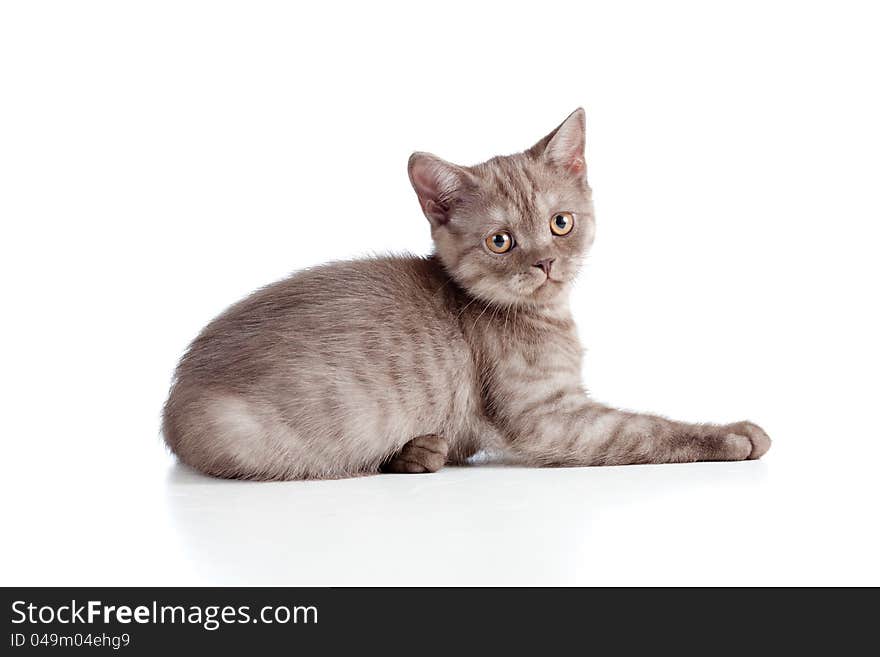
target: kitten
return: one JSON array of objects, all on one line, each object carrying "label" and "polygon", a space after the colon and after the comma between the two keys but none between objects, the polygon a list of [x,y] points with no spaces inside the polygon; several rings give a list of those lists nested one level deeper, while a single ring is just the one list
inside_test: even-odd
[{"label": "kitten", "polygon": [[552,132],[524,153],[495,158],[474,167],[459,167],[427,153],[412,154],[408,174],[432,231],[437,253],[428,257],[385,257],[319,266],[271,285],[232,306],[204,329],[181,359],[164,413],[163,432],[168,445],[182,461],[212,476],[267,480],[344,477],[381,471],[404,473],[434,472],[448,462],[461,463],[481,449],[503,454],[529,465],[592,465],[757,459],[769,449],[770,439],[756,424],[698,425],[617,410],[590,401],[581,385],[581,349],[568,306],[569,289],[594,238],[595,224],[584,156],[585,114],[579,108]]}]

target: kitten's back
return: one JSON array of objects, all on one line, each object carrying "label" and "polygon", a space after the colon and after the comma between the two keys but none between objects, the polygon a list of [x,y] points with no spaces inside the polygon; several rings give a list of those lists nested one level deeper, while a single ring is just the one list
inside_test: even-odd
[{"label": "kitten's back", "polygon": [[417,434],[443,431],[456,405],[469,403],[461,388],[473,374],[468,351],[458,326],[459,293],[435,258],[388,257],[330,264],[302,272],[260,290],[228,309],[204,329],[181,360],[165,410],[163,428],[167,443],[183,461],[210,474],[251,478],[289,478],[343,476],[375,469],[384,458]]}]

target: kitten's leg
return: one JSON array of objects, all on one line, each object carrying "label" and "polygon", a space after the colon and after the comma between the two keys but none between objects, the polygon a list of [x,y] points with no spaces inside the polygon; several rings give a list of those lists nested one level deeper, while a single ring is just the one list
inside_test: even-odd
[{"label": "kitten's leg", "polygon": [[[726,425],[688,424],[656,416],[626,412],[604,406],[583,398],[567,401],[558,397],[545,407],[522,414],[513,431],[508,434],[508,446],[529,462],[539,465],[602,465],[707,461],[743,460],[760,458],[770,448],[770,439],[760,427],[750,422],[740,422]],[[568,409],[561,412],[560,403]]]},{"label": "kitten's leg", "polygon": [[381,471],[389,473],[426,473],[435,472],[442,468],[446,461],[449,449],[447,441],[443,437],[433,434],[428,434],[414,438],[404,445],[402,449],[382,465]]}]

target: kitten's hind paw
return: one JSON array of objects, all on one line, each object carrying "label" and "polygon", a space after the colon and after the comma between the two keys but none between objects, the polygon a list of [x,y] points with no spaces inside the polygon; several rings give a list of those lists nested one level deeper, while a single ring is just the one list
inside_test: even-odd
[{"label": "kitten's hind paw", "polygon": [[402,449],[381,466],[380,471],[386,473],[428,473],[435,472],[442,468],[446,461],[448,453],[448,444],[443,437],[433,434],[428,434],[414,438],[404,445]]}]

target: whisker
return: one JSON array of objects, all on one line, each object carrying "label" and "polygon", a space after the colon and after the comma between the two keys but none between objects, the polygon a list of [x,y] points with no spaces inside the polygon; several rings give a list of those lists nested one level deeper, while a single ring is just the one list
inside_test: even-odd
[{"label": "whisker", "polygon": [[491,302],[488,302],[484,309],[477,318],[474,322],[472,326],[472,332],[475,328],[477,323],[489,307],[493,306],[493,302],[489,301]]},{"label": "whisker", "polygon": [[465,305],[459,313],[456,318],[457,320],[461,318],[462,314],[467,310],[467,308],[477,300],[477,297],[473,297],[470,302]]}]

